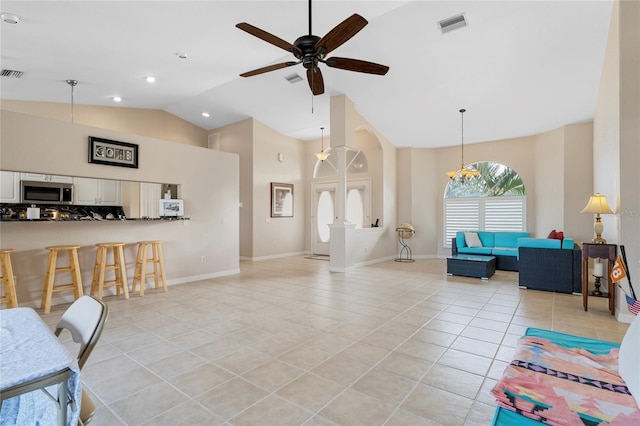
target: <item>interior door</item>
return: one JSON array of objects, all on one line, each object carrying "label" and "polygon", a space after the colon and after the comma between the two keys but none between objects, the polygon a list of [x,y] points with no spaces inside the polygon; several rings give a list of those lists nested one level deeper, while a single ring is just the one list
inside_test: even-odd
[{"label": "interior door", "polygon": [[329,255],[330,251],[330,232],[329,225],[333,224],[335,216],[335,205],[336,183],[324,183],[320,184],[314,184],[312,192],[314,197],[314,203],[313,210],[314,214],[312,218],[312,253],[318,255]]}]

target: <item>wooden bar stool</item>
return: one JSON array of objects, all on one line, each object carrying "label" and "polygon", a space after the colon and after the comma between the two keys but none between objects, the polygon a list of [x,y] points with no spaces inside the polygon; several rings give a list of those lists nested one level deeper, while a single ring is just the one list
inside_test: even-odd
[{"label": "wooden bar stool", "polygon": [[[159,279],[161,277],[163,289],[166,293],[167,288],[164,265],[161,246],[162,241],[139,241],[138,246],[137,255],[132,286],[132,292],[136,291],[137,284],[140,283],[140,296],[144,296],[144,289],[146,280],[149,276],[153,276],[155,281],[155,289],[159,288]],[[153,263],[153,272],[147,272],[147,263]],[[148,259],[148,248],[151,247],[151,257]]]},{"label": "wooden bar stool", "polygon": [[[116,286],[116,295],[119,296],[122,288],[125,298],[129,300],[128,284],[126,274],[126,267],[123,250],[124,243],[113,242],[111,243],[101,243],[97,244],[97,251],[91,287],[91,295],[94,295],[97,288],[98,295],[98,299],[102,299],[103,295],[103,288]],[[105,274],[106,270],[114,270],[114,279],[105,281]],[[110,248],[112,250],[113,264],[107,264],[107,257]]]},{"label": "wooden bar stool", "polygon": [[[51,305],[52,293],[61,291],[74,290],[75,300],[83,296],[83,289],[77,250],[81,246],[77,245],[61,245],[45,247],[49,252],[47,268],[44,283],[44,287],[42,296],[41,307],[47,315],[50,311]],[[55,276],[59,272],[70,272],[72,281],[71,283],[63,284],[54,284]],[[68,252],[69,260],[69,266],[57,267],[58,252]]]},{"label": "wooden bar stool", "polygon": [[0,297],[0,304],[4,304],[9,308],[17,308],[18,306],[15,285],[10,255],[15,249],[0,249],[0,266],[2,270],[2,274],[0,278],[4,288],[4,295]]}]

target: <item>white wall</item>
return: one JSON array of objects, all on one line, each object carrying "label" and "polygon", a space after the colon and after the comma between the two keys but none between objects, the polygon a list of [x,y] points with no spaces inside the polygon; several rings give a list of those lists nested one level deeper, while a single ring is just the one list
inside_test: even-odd
[{"label": "white wall", "polygon": [[[289,254],[299,254],[305,252],[305,236],[309,213],[306,207],[307,182],[311,173],[305,166],[306,147],[305,142],[281,135],[257,120],[253,120],[253,203],[253,257],[258,259]],[[294,206],[293,217],[281,217],[271,218],[271,182],[294,184]],[[277,154],[281,154],[283,161],[279,161]]]},{"label": "white wall", "polygon": [[[543,208],[536,209],[535,221],[537,228],[543,230],[536,233],[536,237],[545,238],[551,230],[564,231],[564,197],[565,193],[564,182],[565,169],[564,164],[564,127],[535,136],[535,186],[530,189],[527,185],[527,201],[535,199],[536,205]],[[528,227],[529,232],[535,232],[534,228]]]},{"label": "white wall", "polygon": [[[3,248],[13,248],[17,251],[12,254],[14,272],[18,279],[18,297],[21,304],[34,304],[40,299],[44,276],[46,260],[45,246],[59,244],[78,244],[83,247],[79,250],[83,281],[86,291],[90,286],[96,243],[118,240],[127,243],[125,254],[130,277],[135,260],[135,242],[144,239],[162,239],[167,277],[172,284],[239,272],[238,239],[238,159],[237,155],[191,146],[8,111],[0,110],[1,129],[0,150],[0,169],[122,180],[175,183],[180,185],[180,193],[185,201],[185,214],[192,220],[181,222],[81,222],[0,223],[0,235]],[[139,144],[139,169],[106,166],[88,163],[88,139],[89,135]],[[72,296],[61,292],[59,300],[72,301]],[[200,262],[203,255],[207,262]]]},{"label": "white wall", "polygon": [[239,228],[240,242],[239,253],[242,258],[253,258],[253,252],[253,157],[253,119],[247,119],[242,121],[226,126],[217,129],[211,132],[218,134],[218,147],[220,151],[238,154],[239,158],[240,177],[239,178],[239,191],[240,202],[243,206],[239,207],[240,215],[240,230]]},{"label": "white wall", "polygon": [[[640,3],[636,1],[615,1],[612,14],[609,36],[600,84],[594,122],[594,169],[593,180],[595,190],[606,195],[610,205],[617,215],[603,215],[604,237],[609,242],[625,246],[629,263],[629,272],[635,285],[636,293],[640,298],[640,222],[640,131],[640,61],[638,53],[640,49]],[[617,316],[619,320],[629,322],[633,317],[627,310],[622,292],[618,292],[617,303]]]}]

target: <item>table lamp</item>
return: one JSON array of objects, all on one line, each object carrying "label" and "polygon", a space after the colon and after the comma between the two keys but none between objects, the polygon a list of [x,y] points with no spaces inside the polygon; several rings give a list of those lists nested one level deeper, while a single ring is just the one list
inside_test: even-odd
[{"label": "table lamp", "polygon": [[606,196],[597,193],[591,196],[589,201],[585,208],[580,213],[587,213],[596,214],[596,218],[594,226],[594,230],[596,237],[591,241],[597,244],[605,244],[606,241],[601,235],[603,231],[603,223],[602,225],[600,214],[612,214],[613,212],[609,207],[606,200]]}]

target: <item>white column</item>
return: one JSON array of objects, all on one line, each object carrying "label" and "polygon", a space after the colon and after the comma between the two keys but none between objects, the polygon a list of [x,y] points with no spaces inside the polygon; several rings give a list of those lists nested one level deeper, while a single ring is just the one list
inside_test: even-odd
[{"label": "white column", "polygon": [[351,245],[353,244],[353,236],[355,228],[355,224],[342,222],[330,225],[330,259],[329,270],[332,272],[345,272],[354,266],[354,262],[352,254],[353,252]]}]

